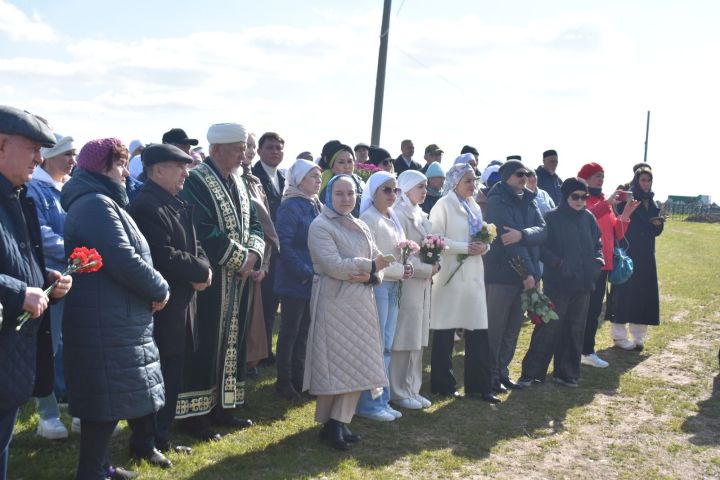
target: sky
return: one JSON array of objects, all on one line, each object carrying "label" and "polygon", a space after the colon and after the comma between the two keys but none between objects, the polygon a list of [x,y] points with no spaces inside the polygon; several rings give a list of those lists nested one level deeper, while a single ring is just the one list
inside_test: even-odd
[{"label": "sky", "polygon": [[[540,164],[543,150],[558,150],[560,177],[574,176],[585,162],[599,162],[606,171],[606,194],[632,177],[632,165],[643,160],[647,111],[651,111],[647,158],[654,170],[657,199],[664,200],[669,195],[709,195],[720,204],[720,186],[711,172],[719,161],[720,41],[720,2],[712,0],[623,0],[510,0],[492,2],[484,0],[394,0],[391,11],[385,97],[380,145],[397,157],[402,139],[412,139],[421,164],[425,145],[436,143],[445,151],[443,165],[448,168],[466,143],[479,149],[480,165],[518,153],[529,168]],[[210,123],[239,122],[258,134],[274,130],[286,140],[285,166],[305,149],[317,156],[326,140],[338,139],[350,145],[370,141],[383,1],[377,0],[295,2],[290,0],[185,2],[180,0],[105,2],[79,0],[50,1],[0,0],[0,102],[44,116],[59,134],[74,136],[78,149],[89,139],[111,136],[157,143],[169,128],[180,127],[204,146]]]}]

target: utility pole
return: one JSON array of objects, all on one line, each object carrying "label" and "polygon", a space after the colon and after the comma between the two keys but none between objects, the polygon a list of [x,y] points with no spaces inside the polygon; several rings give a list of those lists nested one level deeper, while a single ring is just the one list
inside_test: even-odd
[{"label": "utility pole", "polygon": [[391,4],[391,0],[384,0],[384,7],[382,21],[376,82],[374,107],[371,140],[371,145],[379,146],[381,129],[385,78],[388,44]]},{"label": "utility pole", "polygon": [[650,111],[647,112],[646,131],[645,143],[644,152],[644,157],[643,162],[647,163],[648,138],[649,136],[650,115]]}]

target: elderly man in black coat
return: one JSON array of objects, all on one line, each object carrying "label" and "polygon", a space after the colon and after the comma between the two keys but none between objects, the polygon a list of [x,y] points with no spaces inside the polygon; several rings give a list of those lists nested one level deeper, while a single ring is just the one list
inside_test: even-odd
[{"label": "elderly man in black coat", "polygon": [[132,203],[129,210],[149,244],[154,266],[169,283],[171,293],[167,306],[154,314],[154,337],[160,353],[160,360],[165,386],[165,405],[156,413],[129,422],[133,430],[130,447],[133,454],[139,458],[145,458],[151,463],[165,468],[170,466],[170,461],[154,453],[155,448],[162,452],[173,451],[190,454],[190,448],[172,444],[170,440],[170,426],[174,419],[177,400],[183,377],[184,352],[186,348],[195,350],[197,346],[196,315],[196,291],[202,291],[212,283],[212,272],[208,259],[197,240],[192,222],[192,207],[177,196],[188,176],[188,168],[194,159],[173,145],[149,145],[142,153],[142,160],[147,172],[148,180]]},{"label": "elderly man in black coat", "polygon": [[[488,330],[493,378],[493,389],[497,394],[511,388],[519,388],[509,377],[509,365],[513,358],[521,325],[524,317],[521,307],[521,292],[533,288],[540,277],[539,257],[540,248],[546,237],[545,223],[534,200],[536,194],[525,187],[529,170],[518,160],[512,159],[503,164],[499,171],[502,180],[494,185],[488,194],[486,209],[486,220],[496,226],[498,235],[485,257],[485,278],[488,314]],[[512,268],[509,261],[517,257],[528,272],[527,278],[521,279]]]},{"label": "elderly man in black coat", "polygon": [[[0,407],[0,480],[6,480],[8,453],[18,409],[33,396],[46,396],[53,391],[53,359],[49,317],[47,310],[50,299],[62,298],[70,290],[72,279],[53,270],[45,269],[40,228],[34,203],[26,194],[25,182],[30,181],[34,168],[42,162],[40,147],[52,147],[56,142],[51,130],[43,120],[27,112],[8,106],[0,106],[0,303],[3,307],[0,322]],[[18,330],[17,318],[25,312],[31,313],[31,320]],[[54,281],[58,282],[49,299],[43,290]]]}]

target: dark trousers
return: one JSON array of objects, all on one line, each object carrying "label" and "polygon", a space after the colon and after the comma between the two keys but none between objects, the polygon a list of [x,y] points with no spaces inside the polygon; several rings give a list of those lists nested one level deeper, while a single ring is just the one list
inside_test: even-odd
[{"label": "dark trousers", "polygon": [[13,431],[15,424],[18,411],[18,407],[9,409],[0,410],[0,480],[6,480],[9,454],[9,447],[12,440]]},{"label": "dark trousers", "polygon": [[595,338],[598,327],[600,313],[602,309],[602,304],[605,297],[607,282],[609,271],[602,271],[595,284],[595,290],[590,295],[584,338],[582,353],[584,355],[589,355],[595,352]]},{"label": "dark trousers", "polygon": [[103,422],[97,422],[89,421],[81,419],[80,450],[78,468],[76,476],[76,480],[102,480],[106,478],[109,465],[109,446],[112,434],[117,424],[117,421]]},{"label": "dark trousers", "polygon": [[[486,394],[491,393],[491,379],[488,330],[466,330],[464,335],[465,343],[464,378],[465,392],[469,394],[479,393]],[[431,393],[450,394],[457,389],[456,380],[452,368],[452,358],[455,329],[432,330],[431,371]]]},{"label": "dark trousers", "polygon": [[580,366],[581,352],[590,294],[586,292],[559,292],[553,293],[545,292],[555,305],[559,319],[548,323],[535,326],[529,348],[522,362],[522,377],[529,379],[545,380],[550,361],[554,356],[554,377],[569,380],[578,380],[580,376]]},{"label": "dark trousers", "polygon": [[274,282],[277,258],[279,254],[277,250],[273,249],[268,273],[261,283],[263,311],[265,322],[267,338],[268,357],[272,357],[272,347],[274,323],[279,304],[279,298],[274,291]]},{"label": "dark trousers", "polygon": [[309,300],[284,296],[281,299],[281,322],[277,345],[277,378],[278,384],[283,384],[291,383],[297,390],[302,388],[307,339],[310,322]]},{"label": "dark trousers", "polygon": [[524,318],[521,306],[521,294],[522,288],[519,286],[499,284],[486,284],[486,292],[488,315],[488,330],[492,375],[492,381],[496,384],[502,379],[509,379],[509,366],[514,356],[520,331]]},{"label": "dark trousers", "polygon": [[161,357],[161,368],[165,389],[165,404],[158,412],[134,419],[127,419],[132,432],[130,439],[130,451],[142,454],[151,452],[153,448],[165,448],[170,442],[170,428],[175,417],[177,399],[182,385],[184,365],[184,354]]}]

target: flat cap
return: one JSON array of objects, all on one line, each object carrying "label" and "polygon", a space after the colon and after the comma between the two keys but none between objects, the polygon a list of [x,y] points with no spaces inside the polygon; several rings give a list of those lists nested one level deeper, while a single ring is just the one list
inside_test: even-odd
[{"label": "flat cap", "polygon": [[39,143],[43,147],[52,147],[56,145],[56,140],[49,126],[37,116],[25,111],[10,106],[0,105],[0,133],[12,135],[17,135],[22,136]]},{"label": "flat cap", "polygon": [[144,166],[148,167],[154,164],[169,161],[175,161],[189,164],[193,162],[193,158],[174,145],[166,144],[151,144],[144,149],[141,155],[141,159]]}]

